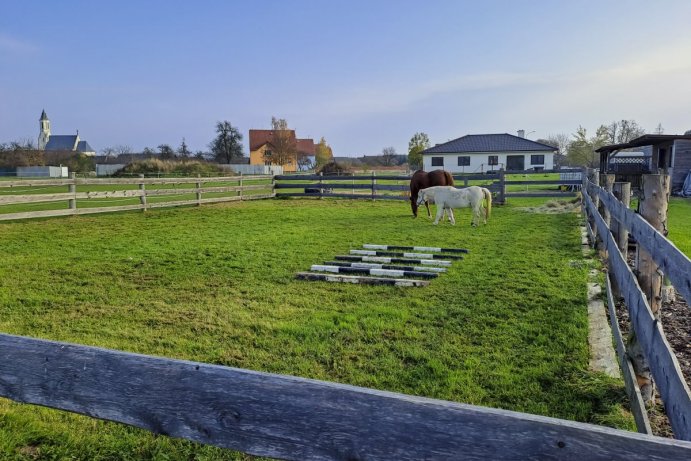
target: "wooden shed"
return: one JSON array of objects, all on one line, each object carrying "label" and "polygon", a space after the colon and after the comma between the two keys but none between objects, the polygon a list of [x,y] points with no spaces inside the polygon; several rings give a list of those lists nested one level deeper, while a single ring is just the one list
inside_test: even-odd
[{"label": "wooden shed", "polygon": [[[646,134],[627,143],[604,146],[596,150],[600,156],[600,171],[617,175],[617,181],[624,181],[631,182],[634,188],[640,186],[640,176],[645,173],[658,173],[670,175],[672,193],[678,192],[682,188],[685,178],[691,169],[691,135],[668,135]],[[614,167],[613,158],[618,155],[625,155],[628,150],[649,146],[653,149],[651,155],[636,171],[619,172]]]}]

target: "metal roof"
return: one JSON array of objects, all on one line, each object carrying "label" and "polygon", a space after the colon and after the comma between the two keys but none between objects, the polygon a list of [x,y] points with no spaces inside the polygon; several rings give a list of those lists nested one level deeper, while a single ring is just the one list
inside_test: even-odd
[{"label": "metal roof", "polygon": [[652,145],[657,145],[670,142],[674,142],[676,140],[691,140],[691,136],[687,135],[667,135],[647,134],[631,140],[627,143],[608,145],[597,149],[596,152],[603,153],[610,153],[617,150]]},{"label": "metal roof", "polygon": [[95,152],[95,150],[89,145],[87,141],[79,141],[78,145],[76,150],[80,152]]},{"label": "metal roof", "polygon": [[74,150],[77,139],[77,135],[51,135],[45,147],[45,150],[58,150],[62,151],[67,150],[71,151]]},{"label": "metal roof", "polygon": [[423,151],[422,154],[458,153],[513,152],[539,151],[552,152],[557,150],[555,147],[533,141],[506,133],[502,134],[491,134],[469,135],[464,136],[442,144],[439,144]]}]

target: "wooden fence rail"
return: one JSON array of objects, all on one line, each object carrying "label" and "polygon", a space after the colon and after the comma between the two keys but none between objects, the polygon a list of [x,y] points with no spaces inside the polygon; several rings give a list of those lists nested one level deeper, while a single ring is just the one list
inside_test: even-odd
[{"label": "wooden fence rail", "polygon": [[[134,210],[144,210],[161,207],[195,205],[233,201],[269,198],[274,197],[272,176],[254,176],[198,178],[116,178],[98,179],[78,178],[54,180],[38,180],[0,181],[0,205],[15,205],[65,201],[68,205],[68,209],[62,209],[0,213],[0,221],[42,217],[60,216]],[[138,199],[138,204],[78,208],[79,201],[123,199]],[[45,194],[37,193],[25,193],[28,191],[61,186],[67,186],[70,191]],[[112,190],[79,190],[89,186],[121,188],[125,186],[138,186],[138,189]],[[192,194],[194,198],[183,200],[161,200],[151,201],[147,198],[159,198],[172,197]],[[203,198],[203,194],[231,194],[235,195],[229,195]],[[152,190],[151,186],[164,186],[166,187]],[[19,193],[12,193],[15,188],[19,188]],[[212,183],[227,184],[221,186]],[[246,184],[252,181],[256,184]],[[209,183],[213,185],[202,186]]]},{"label": "wooden fence rail", "polygon": [[[691,441],[691,394],[682,373],[675,355],[665,337],[662,327],[652,314],[649,304],[626,260],[619,250],[615,239],[588,194],[583,194],[584,205],[588,215],[594,218],[597,230],[597,236],[602,240],[603,248],[607,253],[610,272],[617,284],[629,311],[630,320],[639,342],[647,359],[665,405],[665,409],[676,438]],[[630,232],[648,236],[639,242],[650,254],[662,253],[663,257],[659,255],[653,257],[661,258],[668,262],[666,267],[672,272],[666,273],[678,289],[682,290],[682,286],[677,287],[674,281],[688,281],[689,273],[671,274],[677,270],[689,270],[681,258],[671,255],[670,247],[659,243],[662,240],[666,240],[664,236],[653,237],[647,234],[646,225],[650,226],[639,216],[631,216],[613,206],[610,210],[615,218],[620,217]],[[591,191],[596,190],[599,197],[603,196],[598,187],[585,179],[585,189]],[[607,196],[605,205],[611,201]],[[680,265],[668,263],[672,260]],[[616,200],[609,192],[604,195],[609,195]]]},{"label": "wooden fence rail", "polygon": [[[309,174],[311,175],[275,175],[277,196],[346,198],[408,200],[410,176],[404,175],[321,175]],[[580,186],[583,182],[579,179],[543,180],[506,180],[506,173],[529,175],[551,173],[556,171],[507,172],[499,170],[495,173],[487,174],[453,174],[457,187],[467,187],[471,181],[484,183],[486,188],[497,194],[497,201],[503,203],[506,197],[572,197],[576,195],[573,191],[560,191],[556,190],[558,186]],[[507,187],[516,185],[555,185],[555,191],[522,192],[507,191]],[[381,184],[380,181],[396,181],[400,184]],[[340,191],[350,189],[354,193],[348,194]]]},{"label": "wooden fence rail", "polygon": [[380,391],[339,384],[185,361],[165,359],[97,348],[0,334],[0,395],[16,401],[60,409],[143,428],[152,432],[258,455],[291,460],[389,460],[511,459],[666,460],[691,458],[691,443],[622,431],[599,426]]}]

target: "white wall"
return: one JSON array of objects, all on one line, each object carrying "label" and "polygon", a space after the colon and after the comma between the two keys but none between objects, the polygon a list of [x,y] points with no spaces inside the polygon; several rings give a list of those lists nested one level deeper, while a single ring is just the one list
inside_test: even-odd
[{"label": "white wall", "polygon": [[16,174],[17,177],[44,177],[59,178],[68,176],[68,167],[52,166],[34,166],[32,167],[17,167]]},{"label": "white wall", "polygon": [[[554,168],[554,153],[541,151],[539,152],[513,152],[471,153],[473,154],[463,153],[429,154],[423,155],[423,170],[430,171],[437,169],[442,169],[454,173],[482,173],[493,170],[506,169],[507,160],[507,156],[520,155],[524,155],[524,168],[527,170],[537,167],[542,167],[546,170],[550,170]],[[531,165],[531,155],[544,155],[544,165]],[[470,165],[466,166],[458,166],[458,156],[465,157],[470,157]],[[444,162],[443,166],[432,166],[432,157],[442,157]],[[488,157],[495,154],[498,158],[498,164],[493,166],[488,164]]]}]

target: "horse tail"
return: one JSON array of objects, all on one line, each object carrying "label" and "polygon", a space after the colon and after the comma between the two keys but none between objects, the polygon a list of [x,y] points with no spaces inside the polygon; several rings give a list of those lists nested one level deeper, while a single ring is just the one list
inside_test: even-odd
[{"label": "horse tail", "polygon": [[492,196],[491,192],[487,189],[483,188],[484,199],[485,198],[487,202],[487,205],[485,211],[485,219],[487,219],[490,217],[492,204]]},{"label": "horse tail", "polygon": [[454,180],[452,174],[445,170],[444,171],[444,175],[446,179],[446,185],[450,186],[454,186]]}]

